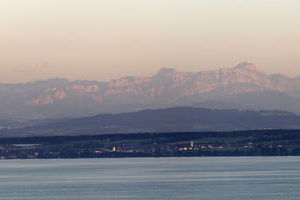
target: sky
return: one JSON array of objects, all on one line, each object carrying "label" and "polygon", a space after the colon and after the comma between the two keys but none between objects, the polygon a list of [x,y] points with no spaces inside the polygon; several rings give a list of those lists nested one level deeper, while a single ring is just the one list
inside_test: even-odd
[{"label": "sky", "polygon": [[73,80],[97,80],[104,81],[125,76],[152,76],[162,67],[174,68],[180,71],[188,71],[192,72],[222,68],[232,67],[243,61],[255,63],[260,70],[269,73],[282,73],[292,77],[300,75],[300,0],[294,0],[25,0],[0,0],[0,82],[9,83],[25,82],[58,77]]}]

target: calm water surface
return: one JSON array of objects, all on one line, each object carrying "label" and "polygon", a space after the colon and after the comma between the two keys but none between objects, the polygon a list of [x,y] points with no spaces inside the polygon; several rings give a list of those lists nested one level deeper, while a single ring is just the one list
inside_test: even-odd
[{"label": "calm water surface", "polygon": [[259,200],[300,200],[300,157],[242,157],[226,158],[153,158],[121,159],[82,159],[40,160],[0,160],[0,199],[12,200],[33,200],[37,199],[46,200],[73,200],[124,199],[128,200],[143,199],[151,200],[162,199],[197,199],[248,200],[252,199]]}]

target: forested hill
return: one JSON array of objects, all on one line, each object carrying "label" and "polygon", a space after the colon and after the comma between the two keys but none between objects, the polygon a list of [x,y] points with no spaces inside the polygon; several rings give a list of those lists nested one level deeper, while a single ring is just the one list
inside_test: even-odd
[{"label": "forested hill", "polygon": [[44,136],[67,135],[91,135],[104,134],[127,133],[145,133],[168,132],[183,132],[206,131],[228,131],[262,129],[300,129],[300,116],[291,113],[278,111],[260,111],[220,110],[203,108],[181,107],[174,108],[151,110],[146,110],[138,112],[115,114],[102,114],[91,117],[79,118],[69,120],[65,120],[45,125],[8,130],[1,130],[0,136]]}]

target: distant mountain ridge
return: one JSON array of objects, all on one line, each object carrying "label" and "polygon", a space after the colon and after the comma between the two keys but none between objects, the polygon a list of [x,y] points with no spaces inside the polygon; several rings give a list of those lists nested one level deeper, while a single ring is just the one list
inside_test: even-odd
[{"label": "distant mountain ridge", "polygon": [[196,106],[218,108],[226,108],[278,110],[285,110],[300,113],[300,77],[292,78],[279,74],[269,75],[258,70],[254,64],[243,62],[232,68],[223,69],[193,73],[189,72],[179,72],[174,69],[168,68],[163,68],[155,75],[151,77],[125,77],[115,80],[105,82],[91,81],[69,81],[65,79],[53,79],[23,84],[0,84],[0,118],[20,118],[35,119],[46,118],[79,117],[101,113],[115,113],[136,111],[151,108],[162,108],[178,106]]},{"label": "distant mountain ridge", "polygon": [[182,107],[175,107],[177,108],[160,109],[118,114],[101,114],[96,116],[57,121],[57,122],[42,125],[32,126],[20,129],[0,130],[0,137],[12,137],[17,136],[21,137],[34,136],[76,135],[96,135],[101,134],[132,133],[146,133],[169,132],[188,132],[211,131],[226,131],[264,129],[300,129],[300,116],[291,113],[279,111],[262,111],[258,112],[252,111],[242,111],[230,109],[226,110],[222,110],[202,108]]}]

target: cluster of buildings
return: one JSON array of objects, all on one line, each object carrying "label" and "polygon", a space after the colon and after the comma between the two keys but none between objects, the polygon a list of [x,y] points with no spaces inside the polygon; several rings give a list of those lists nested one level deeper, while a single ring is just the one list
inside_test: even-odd
[{"label": "cluster of buildings", "polygon": [[180,147],[178,150],[181,151],[197,151],[209,149],[224,149],[224,145],[215,146],[211,145],[198,145],[194,144],[194,141],[191,141],[189,146]]}]

